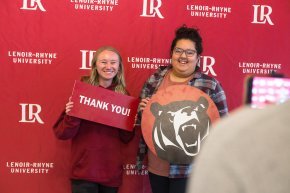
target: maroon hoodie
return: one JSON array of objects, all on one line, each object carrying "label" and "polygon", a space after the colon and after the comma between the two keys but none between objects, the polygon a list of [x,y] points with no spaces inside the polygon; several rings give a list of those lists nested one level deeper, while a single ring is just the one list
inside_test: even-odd
[{"label": "maroon hoodie", "polygon": [[70,139],[72,140],[71,158],[71,165],[72,169],[71,176],[72,179],[79,179],[99,183],[106,186],[117,187],[121,185],[122,181],[122,174],[123,166],[122,168],[121,144],[122,141],[126,143],[131,140],[134,134],[130,132],[101,124],[81,119],[67,115],[63,112],[53,127],[55,134],[58,138],[63,140]]}]

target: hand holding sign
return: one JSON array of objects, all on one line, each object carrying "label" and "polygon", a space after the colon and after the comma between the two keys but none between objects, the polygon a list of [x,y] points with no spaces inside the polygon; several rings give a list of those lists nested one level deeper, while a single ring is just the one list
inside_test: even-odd
[{"label": "hand holding sign", "polygon": [[76,80],[74,87],[72,97],[71,99],[73,103],[67,103],[67,111],[73,104],[73,108],[69,111],[69,115],[92,121],[118,128],[131,131],[133,128],[137,111],[139,100],[133,97],[121,94],[99,87],[93,86]]},{"label": "hand holding sign", "polygon": [[69,102],[67,103],[66,104],[65,112],[68,114],[71,110],[73,107],[73,102],[71,102],[71,96],[69,99]]}]

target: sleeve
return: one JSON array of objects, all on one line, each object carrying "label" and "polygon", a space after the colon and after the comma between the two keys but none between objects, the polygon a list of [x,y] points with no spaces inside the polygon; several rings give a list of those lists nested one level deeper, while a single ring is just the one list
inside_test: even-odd
[{"label": "sleeve", "polygon": [[[151,82],[154,77],[153,75],[148,78],[148,79],[144,84],[141,90],[140,96],[139,97],[140,101],[145,98],[150,97],[151,97],[154,89],[151,84]],[[141,126],[142,112],[140,109],[140,104],[139,104],[137,112],[137,116],[136,120],[135,125],[140,126]]]},{"label": "sleeve", "polygon": [[119,136],[122,142],[126,144],[130,142],[133,138],[135,134],[135,130],[133,128],[133,131],[127,131],[120,129],[119,132]]},{"label": "sleeve", "polygon": [[60,139],[64,140],[73,138],[77,133],[79,129],[81,123],[81,119],[67,115],[64,110],[56,122],[53,126],[53,130],[57,138]]},{"label": "sleeve", "polygon": [[218,81],[214,91],[213,92],[210,96],[216,105],[216,106],[218,109],[220,116],[221,117],[222,117],[228,114],[228,108],[227,104],[226,97],[225,93],[220,83]]},{"label": "sleeve", "polygon": [[[148,150],[148,148],[143,137],[143,135],[141,135],[140,140],[138,146],[138,148],[136,160],[136,168],[139,173],[142,169],[142,165]],[[143,87],[141,91],[140,97],[140,101],[144,98],[145,98],[149,96],[150,98],[149,90],[150,92],[150,86],[151,86],[148,82],[150,81],[148,80],[147,80]],[[140,105],[139,104],[137,115],[137,117],[134,130],[139,129],[141,130],[141,126],[142,112],[140,109]]]},{"label": "sleeve", "polygon": [[[142,135],[141,134],[140,140],[138,146],[138,150],[136,160],[136,168],[139,173],[142,170],[142,166],[145,159],[146,155],[148,151],[148,146],[146,144],[144,139]],[[141,129],[139,126],[137,129]]]}]

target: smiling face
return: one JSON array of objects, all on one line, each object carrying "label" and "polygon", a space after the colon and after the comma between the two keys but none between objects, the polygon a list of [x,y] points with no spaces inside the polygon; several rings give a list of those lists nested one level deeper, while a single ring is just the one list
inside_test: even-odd
[{"label": "smiling face", "polygon": [[98,56],[96,63],[96,69],[99,75],[99,81],[100,85],[105,86],[105,87],[111,85],[113,78],[117,75],[119,68],[120,64],[119,57],[115,52],[107,50],[103,50]]},{"label": "smiling face", "polygon": [[[198,62],[199,58],[198,54],[196,52],[196,47],[195,42],[192,41],[188,39],[181,39],[176,42],[176,43],[175,47],[172,52],[172,64],[173,68],[172,69],[174,74],[179,77],[188,77],[194,72]],[[186,53],[191,53],[190,55]]]}]

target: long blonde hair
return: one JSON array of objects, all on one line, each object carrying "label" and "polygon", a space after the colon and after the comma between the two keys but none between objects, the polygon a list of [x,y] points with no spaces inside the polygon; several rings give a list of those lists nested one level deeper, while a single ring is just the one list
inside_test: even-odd
[{"label": "long blonde hair", "polygon": [[82,80],[92,85],[100,86],[99,85],[99,75],[96,69],[96,63],[100,54],[101,53],[106,50],[109,51],[111,51],[117,54],[118,55],[119,63],[119,69],[117,74],[113,79],[112,84],[116,84],[115,91],[116,92],[124,94],[128,94],[128,92],[126,90],[126,86],[124,74],[124,68],[121,55],[120,54],[118,50],[113,47],[109,46],[104,46],[102,47],[101,47],[97,50],[96,51],[93,58],[91,62],[91,72],[89,77],[86,77]]}]

